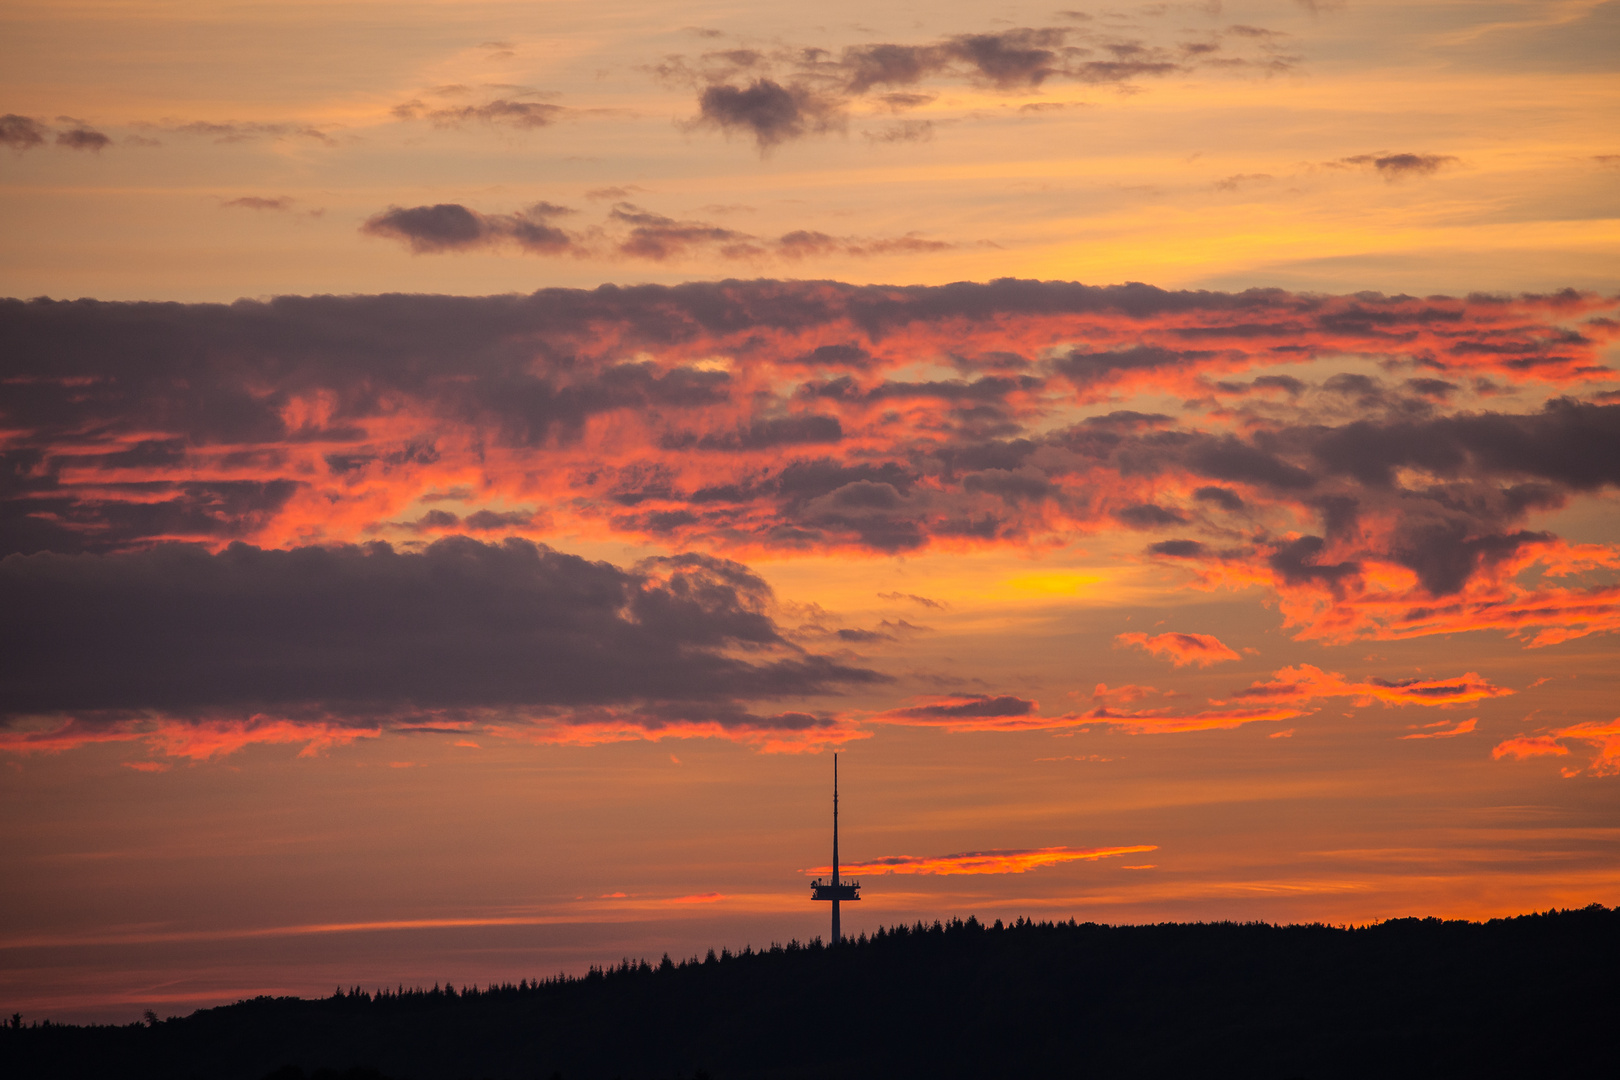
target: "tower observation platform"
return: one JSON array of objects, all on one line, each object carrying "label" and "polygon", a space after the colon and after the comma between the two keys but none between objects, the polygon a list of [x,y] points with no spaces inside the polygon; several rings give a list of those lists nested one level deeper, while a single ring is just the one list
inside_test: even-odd
[{"label": "tower observation platform", "polygon": [[840,907],[841,901],[859,901],[860,882],[856,881],[839,882],[838,824],[838,756],[836,751],[833,756],[834,767],[833,818],[833,855],[831,877],[827,882],[817,879],[811,883],[813,901],[831,901],[831,945],[841,944]]}]

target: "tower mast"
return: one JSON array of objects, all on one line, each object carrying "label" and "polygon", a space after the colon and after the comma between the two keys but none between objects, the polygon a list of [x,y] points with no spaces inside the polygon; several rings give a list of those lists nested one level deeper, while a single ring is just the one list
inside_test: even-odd
[{"label": "tower mast", "polygon": [[831,921],[831,943],[836,946],[841,943],[841,902],[845,900],[859,900],[859,882],[839,882],[838,818],[839,804],[838,783],[838,753],[833,754],[834,768],[833,817],[833,850],[832,873],[829,881],[825,883],[818,879],[812,882],[812,900],[829,900],[832,906]]},{"label": "tower mast", "polygon": [[831,940],[834,945],[841,943],[840,900],[836,893],[839,882],[838,819],[838,752],[833,753],[834,771],[833,814],[833,853],[831,883],[834,887],[835,894],[832,900]]}]

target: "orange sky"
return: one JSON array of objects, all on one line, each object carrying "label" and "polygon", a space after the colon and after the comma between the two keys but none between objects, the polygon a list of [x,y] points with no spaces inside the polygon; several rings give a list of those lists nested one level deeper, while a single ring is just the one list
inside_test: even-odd
[{"label": "orange sky", "polygon": [[0,794],[12,838],[0,860],[0,1011],[118,1020],[265,993],[327,993],[332,985],[495,981],[826,933],[804,884],[827,863],[828,749],[842,749],[844,855],[867,882],[845,930],[938,916],[1362,921],[1411,913],[1475,917],[1620,900],[1615,630],[1620,629],[1620,428],[1617,3],[1218,3],[1075,9],[825,4],[804,20],[747,6],[638,3],[177,3],[11,3],[0,17],[0,364]]}]

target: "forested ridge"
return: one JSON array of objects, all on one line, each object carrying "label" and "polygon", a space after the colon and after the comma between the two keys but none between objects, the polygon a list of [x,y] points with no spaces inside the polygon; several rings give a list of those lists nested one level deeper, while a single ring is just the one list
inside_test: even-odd
[{"label": "forested ridge", "polygon": [[111,1077],[172,1080],[337,1080],[665,1080],[851,1077],[1513,1077],[1606,1074],[1616,1066],[1611,1029],[1620,1003],[1620,910],[1595,906],[1483,922],[1399,919],[1359,928],[1231,923],[1128,926],[1026,921],[986,926],[974,919],[886,928],[831,949],[816,941],[660,963],[638,962],[513,985],[340,990],[324,999],[262,997],[179,1017],[120,1026],[76,1026],[33,1021],[0,1030],[0,1073],[17,1078]]}]

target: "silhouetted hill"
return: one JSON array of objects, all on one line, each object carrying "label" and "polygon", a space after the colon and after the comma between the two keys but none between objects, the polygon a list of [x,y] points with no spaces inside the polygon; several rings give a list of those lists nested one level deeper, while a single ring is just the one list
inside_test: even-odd
[{"label": "silhouetted hill", "polygon": [[0,1072],[15,1078],[98,1077],[222,1080],[415,1080],[672,1078],[1119,1077],[1384,1078],[1614,1076],[1613,1025],[1620,1005],[1620,911],[1594,907],[1478,923],[1402,919],[1358,929],[1256,924],[1170,924],[1135,927],[1024,922],[986,927],[975,921],[896,927],[832,950],[817,942],[655,966],[644,963],[519,986],[337,994],[328,999],[261,998],[153,1024],[120,1027],[32,1026],[0,1032]]}]

